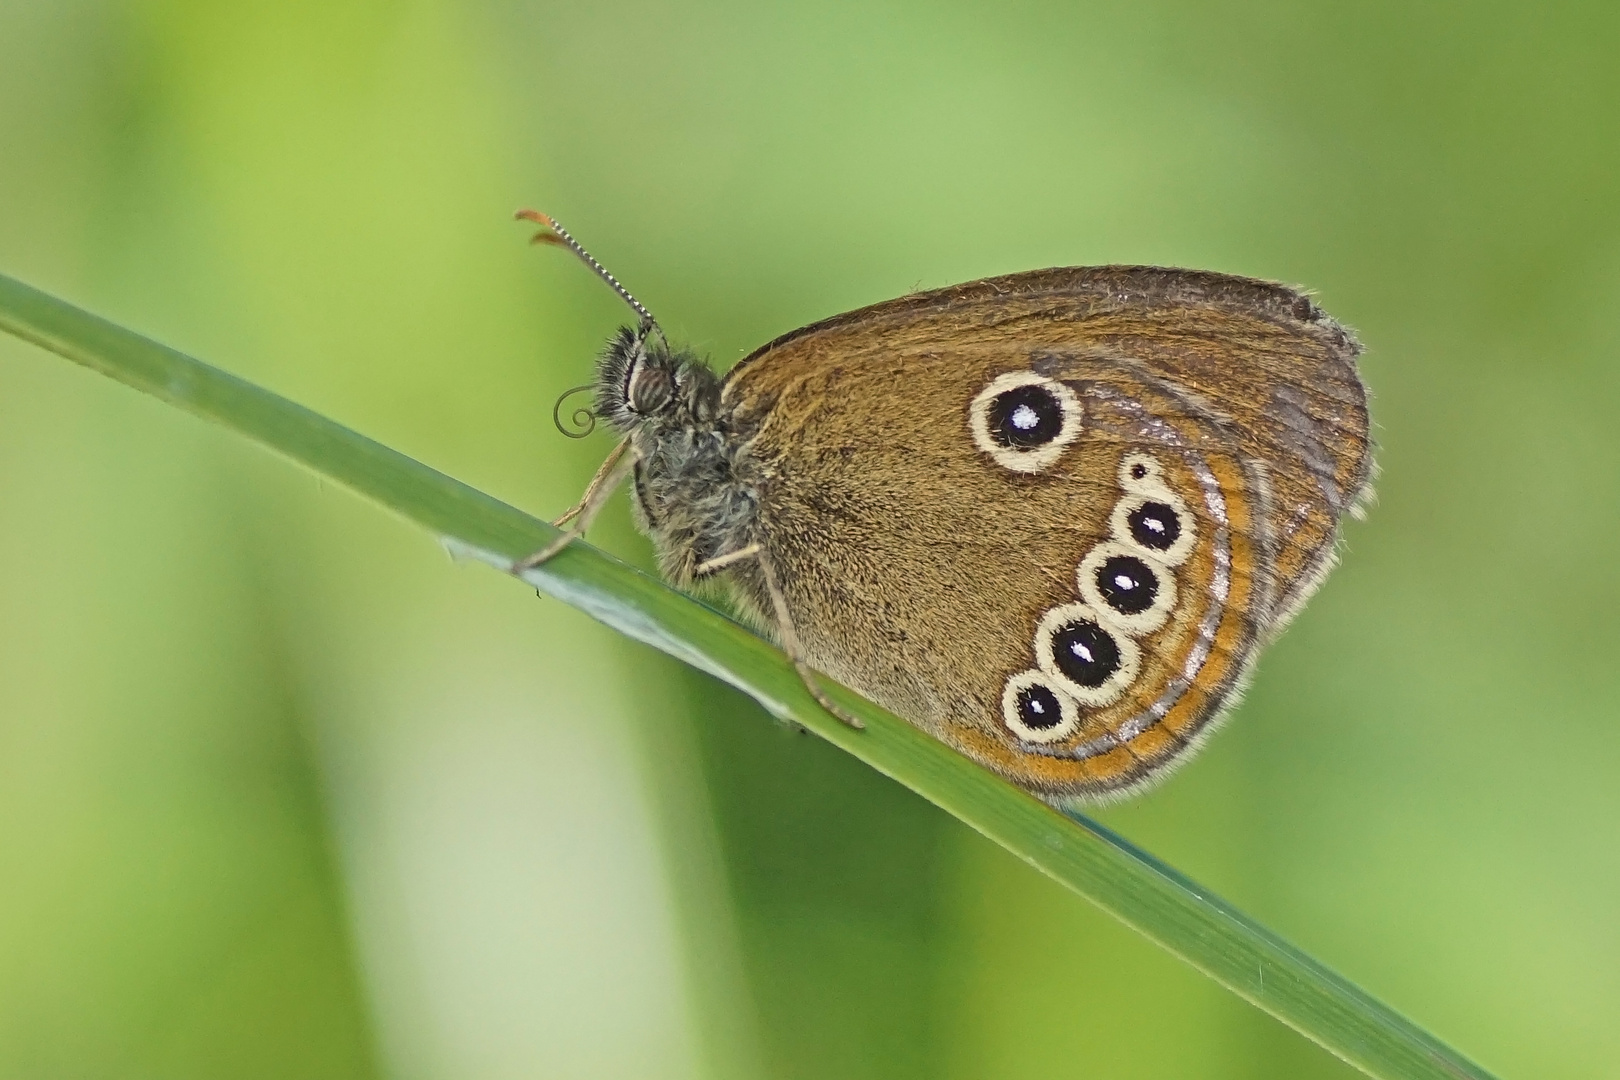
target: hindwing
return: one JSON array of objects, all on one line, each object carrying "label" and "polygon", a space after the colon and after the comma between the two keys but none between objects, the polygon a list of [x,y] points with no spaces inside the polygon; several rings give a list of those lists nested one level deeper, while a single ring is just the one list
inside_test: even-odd
[{"label": "hindwing", "polygon": [[1360,498],[1371,473],[1365,395],[1355,368],[1356,341],[1300,293],[1263,282],[1190,271],[1112,267],[1035,271],[907,297],[813,325],[763,347],[727,375],[722,399],[758,481],[760,537],[810,662],[1022,786],[1053,800],[1102,796],[1137,786],[1183,756],[1234,698],[1261,643],[1297,610],[1331,564],[1340,516]]}]

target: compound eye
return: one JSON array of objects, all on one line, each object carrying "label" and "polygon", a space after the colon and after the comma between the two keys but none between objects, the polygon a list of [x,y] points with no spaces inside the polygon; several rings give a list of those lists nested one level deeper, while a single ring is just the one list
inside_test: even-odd
[{"label": "compound eye", "polygon": [[664,368],[651,366],[643,360],[637,364],[629,380],[627,396],[630,409],[638,414],[645,415],[655,414],[663,410],[674,397],[675,381],[671,372]]}]

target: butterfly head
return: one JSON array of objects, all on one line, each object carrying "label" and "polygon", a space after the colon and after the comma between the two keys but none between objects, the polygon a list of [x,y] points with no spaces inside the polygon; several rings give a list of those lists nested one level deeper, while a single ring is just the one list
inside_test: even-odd
[{"label": "butterfly head", "polygon": [[599,358],[594,408],[574,414],[579,431],[571,431],[559,420],[563,404],[575,391],[565,393],[553,411],[560,430],[574,437],[584,437],[597,419],[606,419],[616,430],[628,434],[650,425],[656,428],[687,427],[712,421],[718,410],[720,382],[704,362],[689,351],[672,349],[652,314],[554,218],[535,210],[520,210],[516,217],[542,226],[533,241],[566,247],[594,272],[640,317],[637,328],[623,327],[608,343]]},{"label": "butterfly head", "polygon": [[620,432],[629,433],[646,426],[661,427],[692,427],[713,419],[719,404],[719,382],[709,367],[691,351],[672,348],[656,329],[622,327],[605,347],[598,362],[595,414]]}]

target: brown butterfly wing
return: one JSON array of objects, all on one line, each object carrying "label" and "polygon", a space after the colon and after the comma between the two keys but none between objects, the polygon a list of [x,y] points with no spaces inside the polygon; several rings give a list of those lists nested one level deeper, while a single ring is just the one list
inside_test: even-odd
[{"label": "brown butterfly wing", "polygon": [[[1051,798],[1100,795],[1137,785],[1186,752],[1237,690],[1260,641],[1298,608],[1330,564],[1340,516],[1362,492],[1370,472],[1365,396],[1354,366],[1356,342],[1301,295],[1279,286],[1207,273],[1114,267],[1049,270],[998,278],[900,299],[810,326],[759,349],[728,375],[723,397],[758,472],[763,540],[811,662],[1023,786]],[[1161,624],[1132,632],[1124,646],[1137,657],[1134,675],[1107,700],[1082,705],[1072,731],[1060,740],[1036,743],[1015,734],[1004,717],[1008,680],[1040,667],[1035,632],[1049,613],[1081,603],[1079,566],[1119,538],[1121,502],[1143,502],[1121,468],[1141,455],[1194,539],[1174,567],[1149,560],[1175,597]],[[1035,473],[1011,470],[975,443],[969,421],[974,402],[998,376],[1060,382],[1080,404],[1080,433]]]}]

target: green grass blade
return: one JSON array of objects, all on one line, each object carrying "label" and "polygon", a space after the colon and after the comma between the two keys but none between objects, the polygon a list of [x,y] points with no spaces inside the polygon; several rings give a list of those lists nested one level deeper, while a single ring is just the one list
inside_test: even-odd
[{"label": "green grass blade", "polygon": [[[739,687],[779,717],[804,726],[929,799],[1038,869],[1078,892],[1230,989],[1371,1076],[1396,1080],[1486,1078],[1489,1074],[1382,1004],[1183,876],[1084,816],[1066,817],[1008,785],[909,725],[845,690],[833,692],[869,725],[865,732],[853,732],[814,705],[779,651],[724,616],[593,548],[578,543],[524,579],[607,624]],[[453,549],[503,568],[556,534],[555,528],[279,396],[0,275],[0,328],[255,440],[346,486],[439,535]]]}]

